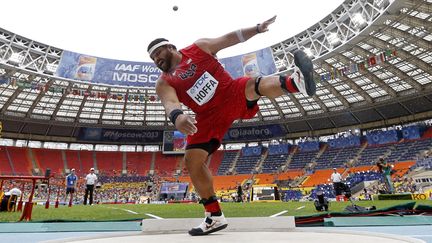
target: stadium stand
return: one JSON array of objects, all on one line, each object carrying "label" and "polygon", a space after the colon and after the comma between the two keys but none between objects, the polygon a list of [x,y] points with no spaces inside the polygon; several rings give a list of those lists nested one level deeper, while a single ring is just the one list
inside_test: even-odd
[{"label": "stadium stand", "polygon": [[[313,174],[308,176],[308,177],[302,184],[303,187],[314,187],[321,184],[329,183],[329,181],[330,177],[333,172],[333,170],[331,169],[326,169],[322,170],[318,170],[313,173]],[[337,169],[340,174],[343,174],[344,170],[344,169],[339,168]]]},{"label": "stadium stand", "polygon": [[212,154],[210,159],[209,164],[208,166],[212,174],[213,175],[217,175],[218,171],[219,168],[222,162],[222,160],[224,156],[224,151],[222,150],[217,150]]},{"label": "stadium stand", "polygon": [[258,163],[261,158],[261,155],[255,155],[253,156],[243,156],[239,157],[235,166],[235,170],[234,171],[238,174],[253,174],[257,172],[255,171]]},{"label": "stadium stand", "polygon": [[11,175],[15,174],[14,171],[13,165],[10,160],[8,152],[6,148],[2,146],[0,146],[0,175]]},{"label": "stadium stand", "polygon": [[96,166],[98,169],[100,174],[109,175],[113,176],[121,174],[123,167],[123,157],[121,152],[105,152],[97,151],[99,152],[95,152],[96,162]]},{"label": "stadium stand", "polygon": [[312,151],[308,152],[299,152],[294,154],[289,165],[289,169],[296,170],[305,168],[306,165],[312,162],[316,157],[318,153],[318,151]]},{"label": "stadium stand", "polygon": [[163,177],[166,176],[172,176],[175,174],[177,169],[181,169],[180,168],[179,166],[184,163],[182,163],[183,157],[178,155],[165,155],[160,152],[156,152],[155,162],[154,167],[155,165],[154,169],[159,175]]},{"label": "stadium stand", "polygon": [[271,155],[268,155],[262,165],[262,168],[261,173],[270,173],[277,172],[281,167],[283,165],[286,163],[289,155],[287,154],[275,154]]},{"label": "stadium stand", "polygon": [[147,175],[151,167],[152,162],[153,158],[153,152],[125,152],[126,156],[126,167],[128,174],[132,174],[143,175],[141,176]]},{"label": "stadium stand", "polygon": [[264,150],[262,146],[256,146],[252,147],[246,147],[242,148],[241,152],[241,156],[238,158],[234,168],[235,173],[240,174],[253,174],[257,173],[258,165],[258,164],[262,158],[263,154],[265,156]]},{"label": "stadium stand", "polygon": [[257,174],[254,179],[256,184],[274,184],[277,179],[278,175],[279,174]]},{"label": "stadium stand", "polygon": [[91,167],[92,168],[98,169],[96,164],[95,163],[95,153],[97,152],[91,151],[90,151],[83,150],[79,151],[79,157],[82,167],[82,172],[83,174],[87,174]]},{"label": "stadium stand", "polygon": [[428,157],[426,158],[425,158],[417,160],[416,164],[411,168],[415,169],[418,168],[423,168],[427,170],[431,170],[432,168],[432,158]]},{"label": "stadium stand", "polygon": [[235,161],[240,151],[239,150],[236,150],[232,151],[225,151],[220,165],[218,169],[217,175],[223,175],[227,174]]},{"label": "stadium stand", "polygon": [[375,145],[366,147],[361,153],[357,163],[356,162],[356,166],[365,165],[370,165],[374,164],[379,157],[384,156],[390,153],[394,150],[394,148],[393,144],[384,144],[380,145]]},{"label": "stadium stand", "polygon": [[28,153],[28,148],[16,147],[4,147],[4,148],[7,152],[8,153],[13,164],[14,170],[15,175],[32,175],[33,165]]},{"label": "stadium stand", "polygon": [[51,173],[55,173],[62,174],[65,168],[61,152],[61,150],[49,149],[32,149],[33,157],[35,161],[39,166],[42,172],[45,172],[47,168],[51,169]]},{"label": "stadium stand", "polygon": [[290,170],[288,171],[283,172],[279,174],[278,175],[277,180],[293,180],[303,175],[304,174],[303,170]]},{"label": "stadium stand", "polygon": [[77,174],[80,174],[85,172],[87,171],[83,171],[83,168],[81,164],[80,158],[79,151],[65,150],[65,156],[67,167],[69,170],[73,168],[75,168]]},{"label": "stadium stand", "polygon": [[214,186],[215,190],[233,190],[237,188],[237,183],[243,184],[245,180],[251,179],[253,177],[250,175],[226,175],[224,176],[215,176],[214,179]]}]

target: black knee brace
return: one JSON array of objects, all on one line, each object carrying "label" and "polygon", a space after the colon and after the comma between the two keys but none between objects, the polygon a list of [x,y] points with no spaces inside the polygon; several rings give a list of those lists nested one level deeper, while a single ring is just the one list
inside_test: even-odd
[{"label": "black knee brace", "polygon": [[285,90],[285,91],[289,91],[288,90],[286,86],[286,76],[282,75],[280,75],[279,78],[281,86],[281,88]]},{"label": "black knee brace", "polygon": [[260,95],[258,96],[263,96],[259,91],[259,85],[262,78],[261,76],[257,77],[256,76],[255,83],[255,90],[256,94]]}]

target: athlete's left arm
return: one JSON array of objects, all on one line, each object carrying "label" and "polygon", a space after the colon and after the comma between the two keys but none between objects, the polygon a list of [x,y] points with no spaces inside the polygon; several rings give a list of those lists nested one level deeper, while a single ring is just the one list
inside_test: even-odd
[{"label": "athlete's left arm", "polygon": [[275,22],[276,16],[275,16],[255,26],[247,28],[240,29],[226,34],[222,36],[215,38],[206,38],[200,39],[195,42],[196,45],[206,52],[214,56],[219,51],[226,48],[245,41],[249,39],[257,34],[262,33],[268,31],[268,26]]}]

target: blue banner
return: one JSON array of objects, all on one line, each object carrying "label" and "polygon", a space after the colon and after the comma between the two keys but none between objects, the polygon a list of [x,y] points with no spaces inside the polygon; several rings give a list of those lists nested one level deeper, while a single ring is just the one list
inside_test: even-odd
[{"label": "blue banner", "polygon": [[95,141],[118,142],[122,142],[145,143],[157,143],[162,142],[163,138],[163,130],[142,130],[120,129],[93,128],[81,128],[78,136],[78,140],[85,141]]},{"label": "blue banner", "polygon": [[271,125],[248,127],[234,128],[230,128],[228,132],[225,135],[223,139],[225,141],[231,141],[254,140],[269,139],[283,137],[288,133],[283,128],[281,125],[274,124],[276,125]]},{"label": "blue banner", "polygon": [[416,125],[412,126],[402,128],[402,134],[404,139],[417,139],[421,138],[421,130],[420,126]]},{"label": "blue banner", "polygon": [[[56,76],[71,79],[86,81],[94,83],[123,86],[146,87],[154,87],[157,80],[161,73],[153,62],[135,62],[103,58],[86,55],[64,50],[60,62],[57,69]],[[263,76],[272,74],[276,72],[276,66],[275,66],[270,48],[266,48],[258,51],[238,56],[220,59],[221,63],[231,75],[235,78],[243,76],[255,77],[261,75]]]},{"label": "blue banner", "polygon": [[230,74],[234,78],[245,76],[253,77],[270,75],[277,72],[275,64],[273,60],[272,52],[270,48],[266,48],[257,51],[242,55],[226,58],[221,58],[220,62]]},{"label": "blue banner", "polygon": [[56,76],[72,79],[87,81],[93,83],[97,83],[122,86],[154,87],[157,80],[161,72],[153,62],[135,62],[109,59],[85,55],[68,51],[63,51],[62,57],[58,66]]},{"label": "blue banner", "polygon": [[394,143],[398,142],[401,137],[401,132],[397,130],[390,130],[386,131],[373,131],[366,134],[367,141],[369,145],[373,145],[390,143]]},{"label": "blue banner", "polygon": [[278,145],[269,145],[268,150],[269,148],[269,155],[279,155],[288,154],[289,152],[290,144],[280,144]]},{"label": "blue banner", "polygon": [[253,146],[251,147],[246,147],[242,148],[242,156],[258,156],[262,154],[262,146]]},{"label": "blue banner", "polygon": [[361,142],[360,141],[360,137],[358,136],[349,136],[347,137],[341,137],[334,139],[329,139],[327,142],[330,148],[342,148],[349,147],[360,146]]},{"label": "blue banner", "polygon": [[307,141],[303,142],[299,142],[298,145],[300,149],[301,152],[318,151],[320,146],[318,141]]}]

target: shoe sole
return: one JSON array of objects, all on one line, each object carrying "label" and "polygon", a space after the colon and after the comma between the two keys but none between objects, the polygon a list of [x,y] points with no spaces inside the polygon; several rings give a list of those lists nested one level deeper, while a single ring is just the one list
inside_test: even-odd
[{"label": "shoe sole", "polygon": [[313,96],[316,92],[316,84],[314,80],[313,79],[313,65],[311,60],[304,51],[299,50],[294,53],[294,61],[295,65],[299,68],[303,75],[305,79],[305,85],[306,91],[309,96]]},{"label": "shoe sole", "polygon": [[188,233],[192,236],[198,236],[207,235],[211,233],[225,229],[228,225],[229,224],[225,224],[223,225],[222,225],[218,227],[208,231],[204,232],[193,232],[189,231]]}]

